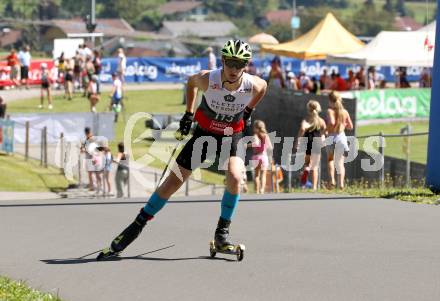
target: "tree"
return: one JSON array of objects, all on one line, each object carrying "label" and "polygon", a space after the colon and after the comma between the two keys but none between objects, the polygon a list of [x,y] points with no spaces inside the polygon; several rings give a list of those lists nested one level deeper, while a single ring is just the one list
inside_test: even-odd
[{"label": "tree", "polygon": [[376,10],[375,5],[370,5],[366,3],[353,15],[353,19],[351,23],[353,28],[349,25],[349,29],[356,34],[360,35],[373,36],[377,35],[380,31],[385,30],[392,30],[394,17],[394,12],[391,12],[383,10]]},{"label": "tree", "polygon": [[383,7],[384,10],[389,12],[393,11],[393,7],[392,2],[391,0],[386,0],[386,2]]},{"label": "tree", "polygon": [[33,19],[38,16],[39,6],[39,0],[4,0],[4,15],[12,18],[23,19]]},{"label": "tree", "polygon": [[396,9],[396,10],[400,15],[401,16],[407,16],[408,14],[408,12],[405,5],[405,1],[403,0],[397,0]]},{"label": "tree", "polygon": [[291,40],[292,36],[292,30],[290,26],[290,25],[278,23],[273,23],[275,24],[270,25],[265,31],[270,34],[277,38],[280,43],[285,42]]}]

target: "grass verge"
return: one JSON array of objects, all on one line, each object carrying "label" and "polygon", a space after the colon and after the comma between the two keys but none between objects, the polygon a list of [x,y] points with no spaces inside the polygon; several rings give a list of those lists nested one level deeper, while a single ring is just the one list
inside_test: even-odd
[{"label": "grass verge", "polygon": [[47,293],[40,292],[34,289],[27,286],[25,282],[21,281],[14,281],[0,275],[0,300],[5,301],[62,301],[61,299],[51,294]]},{"label": "grass verge", "polygon": [[61,173],[59,169],[52,167],[45,168],[41,166],[39,161],[31,159],[25,162],[24,157],[17,155],[12,155],[14,156],[0,154],[0,164],[2,172],[0,174],[0,191],[34,192],[60,191],[64,190],[68,187],[69,183],[65,177]]}]

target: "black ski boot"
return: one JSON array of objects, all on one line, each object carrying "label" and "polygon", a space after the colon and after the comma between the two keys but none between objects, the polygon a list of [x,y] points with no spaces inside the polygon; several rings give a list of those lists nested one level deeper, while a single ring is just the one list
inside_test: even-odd
[{"label": "black ski boot", "polygon": [[234,245],[227,240],[229,235],[229,227],[231,223],[231,221],[229,221],[220,217],[219,221],[218,222],[217,228],[215,232],[215,236],[214,240],[216,249],[220,250],[221,251],[233,251],[235,247],[235,245]]},{"label": "black ski boot", "polygon": [[98,261],[113,257],[117,257],[123,250],[137,238],[142,231],[148,220],[152,220],[152,216],[150,216],[144,212],[143,207],[140,212],[132,223],[120,234],[112,241],[110,247],[103,249],[97,257]]}]

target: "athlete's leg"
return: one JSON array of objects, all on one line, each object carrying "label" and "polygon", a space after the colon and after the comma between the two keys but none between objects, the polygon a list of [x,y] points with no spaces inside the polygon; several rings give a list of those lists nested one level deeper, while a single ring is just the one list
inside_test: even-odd
[{"label": "athlete's leg", "polygon": [[228,169],[226,179],[226,187],[221,203],[221,212],[220,216],[215,233],[215,241],[216,247],[224,250],[233,248],[233,245],[227,240],[229,233],[229,227],[240,197],[240,184],[242,172],[244,165],[242,158],[233,156],[229,160],[228,165]]},{"label": "athlete's leg", "polygon": [[255,191],[258,195],[260,192],[260,187],[261,169],[261,163],[260,163],[255,167],[254,174],[255,172],[255,176],[254,183]]}]

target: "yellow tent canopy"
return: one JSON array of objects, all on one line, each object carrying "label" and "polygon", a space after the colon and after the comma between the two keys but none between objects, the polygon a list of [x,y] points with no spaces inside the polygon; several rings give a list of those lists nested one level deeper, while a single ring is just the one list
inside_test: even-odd
[{"label": "yellow tent canopy", "polygon": [[325,59],[327,55],[339,54],[352,52],[360,49],[364,47],[364,43],[357,38],[342,26],[332,13],[328,13],[325,18],[318,23],[315,27],[305,34],[292,41],[276,45],[265,45],[260,49],[264,52],[307,60],[308,59]]}]

